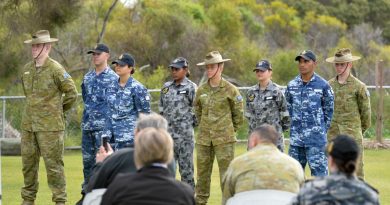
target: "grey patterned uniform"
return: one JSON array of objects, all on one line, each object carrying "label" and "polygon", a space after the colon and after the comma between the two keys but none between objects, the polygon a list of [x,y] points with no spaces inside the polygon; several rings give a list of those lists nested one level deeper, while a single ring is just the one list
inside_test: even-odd
[{"label": "grey patterned uniform", "polygon": [[338,172],[325,177],[320,177],[306,183],[301,189],[299,193],[292,203],[294,205],[318,204],[319,205],[378,205],[379,203],[378,194],[376,190],[369,185],[354,176],[348,177],[345,174]]},{"label": "grey patterned uniform", "polygon": [[161,90],[159,105],[159,111],[167,120],[169,124],[169,128],[168,130],[174,141],[174,155],[179,167],[179,171],[181,175],[181,181],[186,182],[194,188],[195,184],[193,175],[194,171],[193,161],[194,137],[194,130],[193,128],[196,123],[193,107],[193,101],[195,97],[196,84],[186,78],[177,86],[173,81],[166,82]]},{"label": "grey patterned uniform", "polygon": [[277,85],[270,80],[265,90],[261,90],[258,84],[250,88],[247,93],[246,98],[246,107],[245,116],[249,122],[249,134],[257,127],[263,124],[269,124],[274,126],[278,132],[280,137],[277,146],[279,150],[284,151],[284,142],[283,131],[285,131],[289,128],[290,124],[290,120],[289,115],[287,108],[287,103],[283,93]]}]

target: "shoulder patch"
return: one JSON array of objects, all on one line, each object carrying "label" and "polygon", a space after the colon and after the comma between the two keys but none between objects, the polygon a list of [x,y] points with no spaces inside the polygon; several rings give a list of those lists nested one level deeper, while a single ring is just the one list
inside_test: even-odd
[{"label": "shoulder patch", "polygon": [[162,89],[162,93],[165,94],[169,91],[169,87],[166,87]]},{"label": "shoulder patch", "polygon": [[368,89],[364,89],[366,90],[366,96],[369,97],[370,97],[370,93]]},{"label": "shoulder patch", "polygon": [[237,101],[240,102],[243,100],[242,96],[240,95],[236,97]]},{"label": "shoulder patch", "polygon": [[254,98],[255,100],[255,95],[254,94],[250,94],[248,97],[248,101],[251,102],[253,102]]},{"label": "shoulder patch", "polygon": [[71,78],[71,77],[66,71],[63,75],[64,79],[66,79]]}]

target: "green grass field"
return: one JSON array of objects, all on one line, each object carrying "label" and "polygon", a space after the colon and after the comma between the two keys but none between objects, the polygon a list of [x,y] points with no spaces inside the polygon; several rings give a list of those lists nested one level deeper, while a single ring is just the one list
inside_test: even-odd
[{"label": "green grass field", "polygon": [[[390,164],[388,161],[390,158],[390,150],[365,150],[365,164],[366,180],[380,191],[380,196],[381,204],[390,204],[390,175]],[[2,204],[7,205],[17,205],[21,203],[20,190],[23,183],[23,179],[21,171],[21,157],[3,157],[1,158],[2,172]],[[67,151],[65,157],[65,163],[68,198],[69,204],[74,204],[80,197],[80,186],[83,178],[82,175],[82,160],[80,151]],[[36,204],[40,205],[53,204],[51,201],[51,193],[47,184],[45,168],[42,160],[41,160],[39,177],[40,185],[39,191],[37,197]],[[211,186],[211,195],[209,200],[209,204],[216,205],[221,203],[221,193],[220,189],[218,168],[215,161],[213,170]],[[240,144],[236,146],[236,157],[246,151],[246,145]],[[306,171],[307,177],[309,173]]]}]

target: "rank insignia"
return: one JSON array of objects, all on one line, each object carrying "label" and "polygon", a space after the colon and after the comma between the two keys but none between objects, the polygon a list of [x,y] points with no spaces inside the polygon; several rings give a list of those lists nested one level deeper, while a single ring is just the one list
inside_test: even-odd
[{"label": "rank insignia", "polygon": [[248,101],[251,102],[254,100],[255,96],[254,94],[250,94],[248,97]]}]

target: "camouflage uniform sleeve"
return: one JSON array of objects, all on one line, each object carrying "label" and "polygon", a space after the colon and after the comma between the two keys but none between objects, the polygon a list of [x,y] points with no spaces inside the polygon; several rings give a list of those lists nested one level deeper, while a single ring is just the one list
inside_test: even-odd
[{"label": "camouflage uniform sleeve", "polygon": [[201,122],[202,110],[202,106],[200,100],[200,94],[202,91],[198,89],[198,90],[195,95],[194,104],[194,109],[195,113],[196,121],[198,124]]},{"label": "camouflage uniform sleeve", "polygon": [[333,91],[329,84],[327,84],[325,88],[324,88],[322,100],[322,105],[324,116],[324,121],[326,126],[326,130],[328,130],[330,126],[333,114],[334,108],[334,96]]},{"label": "camouflage uniform sleeve", "polygon": [[278,99],[279,106],[279,110],[280,116],[281,122],[280,120],[281,126],[283,131],[287,131],[289,129],[291,121],[290,123],[290,119],[289,114],[287,107],[287,102],[285,97],[282,91],[279,91],[278,94],[279,101]]},{"label": "camouflage uniform sleeve", "polygon": [[159,114],[162,115],[163,115],[163,109],[164,105],[163,100],[163,90],[164,86],[160,91],[160,97],[158,105],[159,110]]},{"label": "camouflage uniform sleeve", "polygon": [[84,78],[83,81],[81,85],[82,97],[84,103],[86,99],[86,94],[84,82]]},{"label": "camouflage uniform sleeve", "polygon": [[66,95],[63,98],[63,110],[64,112],[70,109],[75,102],[76,102],[77,96],[77,90],[73,80],[71,76],[63,69],[56,71],[54,78],[57,85],[60,91]]},{"label": "camouflage uniform sleeve", "polygon": [[194,103],[196,94],[196,90],[197,88],[196,84],[193,84],[193,85],[190,90],[189,96],[190,106],[192,107],[193,121],[193,125],[194,127],[198,125],[198,123],[196,117],[194,113],[195,112],[194,109]]},{"label": "camouflage uniform sleeve", "polygon": [[237,88],[234,88],[234,90],[233,94],[234,98],[232,100],[231,98],[230,104],[232,115],[232,120],[235,133],[239,128],[242,125],[244,116],[243,115],[243,100],[241,95]]},{"label": "camouflage uniform sleeve", "polygon": [[135,89],[136,93],[135,98],[135,106],[138,112],[141,113],[145,113],[149,114],[151,110],[150,107],[150,96],[147,89],[145,87],[141,86],[137,86]]},{"label": "camouflage uniform sleeve", "polygon": [[250,122],[251,117],[254,116],[255,112],[254,114],[254,110],[253,105],[252,107],[250,102],[252,101],[249,99],[249,95],[250,97],[252,92],[249,89],[246,95],[245,111],[245,116]]},{"label": "camouflage uniform sleeve", "polygon": [[364,133],[371,125],[371,114],[370,97],[369,92],[366,87],[367,86],[362,86],[358,94],[358,104],[361,121],[362,133]]},{"label": "camouflage uniform sleeve", "polygon": [[233,174],[232,166],[229,166],[228,169],[225,174],[222,181],[222,186],[221,186],[223,190],[222,197],[222,205],[225,205],[228,199],[234,196],[234,186],[230,185],[232,184],[232,172]]},{"label": "camouflage uniform sleeve", "polygon": [[289,113],[290,117],[292,113],[292,105],[291,107],[292,103],[292,97],[289,92],[289,87],[288,85],[285,91],[285,97],[287,105],[287,109]]}]

